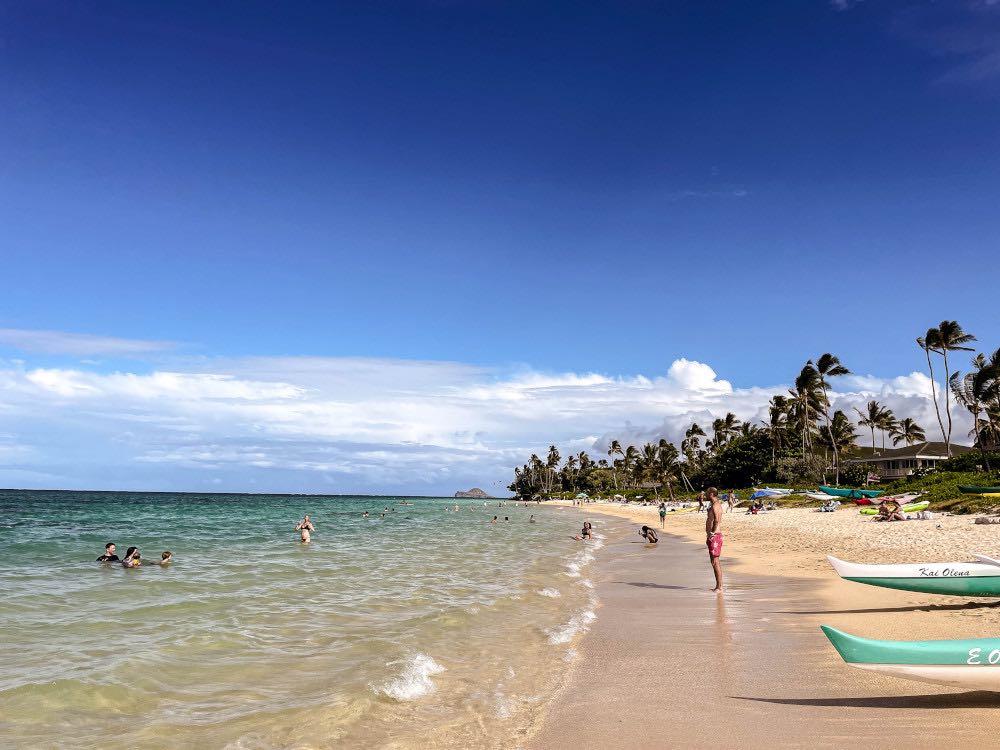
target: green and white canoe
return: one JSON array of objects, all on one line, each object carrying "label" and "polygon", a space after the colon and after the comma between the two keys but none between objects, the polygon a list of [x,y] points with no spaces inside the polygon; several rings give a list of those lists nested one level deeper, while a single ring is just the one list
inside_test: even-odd
[{"label": "green and white canoe", "polygon": [[[929,508],[929,501],[921,501],[902,505],[900,510],[904,513],[918,512]],[[859,513],[866,515],[878,515],[878,506],[869,506],[861,509]]]},{"label": "green and white canoe", "polygon": [[874,586],[925,593],[974,597],[1000,597],[1000,561],[984,556],[976,555],[977,562],[931,563],[876,565],[850,563],[828,555],[829,561],[839,575],[847,580]]},{"label": "green and white canoe", "polygon": [[852,667],[889,674],[900,678],[970,689],[1000,692],[1000,638],[989,638],[961,640],[911,641],[886,641],[861,638],[823,625],[822,630],[845,661]]}]

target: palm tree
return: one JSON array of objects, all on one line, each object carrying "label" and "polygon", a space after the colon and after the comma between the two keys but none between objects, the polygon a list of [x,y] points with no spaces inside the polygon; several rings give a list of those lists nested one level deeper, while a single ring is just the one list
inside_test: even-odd
[{"label": "palm tree", "polygon": [[633,475],[633,467],[637,464],[640,453],[634,446],[630,445],[625,450],[623,457],[623,470],[626,476],[629,477]]},{"label": "palm tree", "polygon": [[830,442],[833,451],[835,472],[835,484],[839,487],[839,473],[840,467],[838,445],[832,427],[832,422],[829,410],[830,406],[829,391],[829,378],[851,374],[849,370],[841,364],[839,358],[830,353],[824,353],[818,358],[815,367],[819,377],[819,385],[823,394],[823,412],[826,419]]},{"label": "palm tree", "polygon": [[697,464],[697,456],[700,449],[700,444],[699,437],[706,437],[706,433],[697,423],[693,423],[685,432],[685,437],[681,444],[681,450],[684,454],[687,461],[691,464]]},{"label": "palm tree", "polygon": [[617,473],[615,467],[614,456],[620,454],[624,456],[619,440],[612,440],[607,452],[612,461],[612,469],[614,485],[616,491],[618,490]]},{"label": "palm tree", "polygon": [[550,445],[548,451],[547,458],[545,466],[546,470],[546,494],[551,493],[553,482],[556,476],[556,468],[559,464],[561,457],[556,445]]},{"label": "palm tree", "polygon": [[676,447],[666,439],[660,438],[657,448],[659,478],[662,484],[664,481],[667,485],[670,500],[674,501],[674,494],[672,488],[672,482],[677,478],[679,453]]},{"label": "palm tree", "polygon": [[713,420],[713,430],[716,446],[720,447],[726,443],[736,433],[740,426],[740,422],[733,413],[729,412],[722,418]]},{"label": "palm tree", "polygon": [[849,452],[856,448],[857,436],[853,424],[843,411],[837,409],[832,416],[828,429],[820,433],[821,443],[832,449],[834,443],[845,453]]},{"label": "palm tree", "polygon": [[885,439],[887,433],[891,433],[897,429],[898,421],[891,409],[885,408],[882,413],[879,420],[878,427],[882,433],[882,450],[885,451]]},{"label": "palm tree", "polygon": [[821,380],[819,374],[812,362],[808,361],[795,380],[794,387],[789,392],[792,398],[794,416],[801,436],[803,457],[805,460],[812,446],[812,433],[814,429],[816,417],[821,407],[822,401]]},{"label": "palm tree", "polygon": [[903,441],[907,447],[915,443],[925,441],[926,437],[923,428],[911,418],[907,417],[897,423],[896,427],[892,434],[893,436],[893,445],[897,445]]},{"label": "palm tree", "polygon": [[964,346],[976,340],[975,336],[965,332],[957,321],[945,321],[941,322],[938,328],[938,351],[943,356],[945,371],[945,387],[947,424],[946,447],[947,455],[951,457],[951,450],[952,418],[950,410],[950,390],[947,386],[950,381],[948,358],[948,351],[973,351],[973,347]]},{"label": "palm tree", "polygon": [[950,379],[950,388],[958,403],[965,407],[973,416],[973,429],[969,435],[975,435],[975,443],[981,450],[987,470],[991,471],[989,457],[985,449],[981,435],[982,422],[980,415],[987,409],[986,404],[991,398],[1000,380],[1000,372],[994,369],[986,359],[984,354],[980,353],[972,361],[973,370],[963,376],[959,371],[952,373]]},{"label": "palm tree", "polygon": [[932,392],[932,397],[935,408],[937,418],[942,436],[942,441],[946,441],[946,434],[943,419],[942,421],[936,389],[936,383],[931,356],[931,352],[939,352],[940,346],[940,331],[936,328],[929,328],[924,337],[918,337],[916,340],[917,345],[925,351],[931,384]]},{"label": "palm tree", "polygon": [[875,440],[875,430],[880,427],[883,416],[884,409],[877,401],[873,400],[868,402],[865,413],[854,407],[859,416],[859,426],[869,428],[871,432],[872,449],[874,453],[876,447]]},{"label": "palm tree", "polygon": [[775,395],[770,400],[768,408],[769,418],[767,429],[772,447],[772,462],[777,462],[777,454],[785,447],[785,439],[789,424],[789,416],[790,402],[784,395]]}]

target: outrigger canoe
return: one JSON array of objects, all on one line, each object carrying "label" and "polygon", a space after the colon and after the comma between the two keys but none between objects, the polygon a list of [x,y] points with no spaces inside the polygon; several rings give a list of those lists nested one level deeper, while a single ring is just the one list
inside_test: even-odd
[{"label": "outrigger canoe", "polygon": [[984,556],[976,555],[977,562],[933,563],[876,565],[850,563],[831,556],[827,558],[838,574],[846,580],[880,587],[935,594],[976,597],[1000,597],[1000,561]]},{"label": "outrigger canoe", "polygon": [[964,486],[960,485],[958,488],[961,493],[966,494],[972,494],[993,497],[1000,497],[1000,487],[968,486]]},{"label": "outrigger canoe", "polygon": [[[909,503],[900,506],[900,510],[905,513],[917,512],[925,510],[929,507],[929,501],[921,501],[919,502]],[[861,508],[859,512],[866,515],[877,515],[879,511],[877,507],[873,506],[870,506]]]},{"label": "outrigger canoe", "polygon": [[1000,692],[1000,638],[989,638],[961,640],[907,641],[890,641],[865,639],[822,625],[822,630],[847,664],[857,668],[889,674],[900,678],[977,690]]},{"label": "outrigger canoe", "polygon": [[836,488],[822,485],[818,488],[822,493],[833,496],[839,497],[843,497],[851,499],[864,498],[874,498],[884,493],[883,490],[871,490],[844,488]]}]

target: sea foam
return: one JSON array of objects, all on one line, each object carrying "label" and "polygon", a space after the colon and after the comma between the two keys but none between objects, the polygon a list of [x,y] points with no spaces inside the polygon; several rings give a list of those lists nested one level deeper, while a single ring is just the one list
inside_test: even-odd
[{"label": "sea foam", "polygon": [[552,598],[557,598],[561,596],[561,593],[557,589],[551,588],[545,588],[536,592],[542,596]]},{"label": "sea foam", "polygon": [[417,653],[401,663],[405,666],[399,676],[376,688],[376,691],[400,701],[412,701],[435,690],[431,677],[446,670],[426,654]]},{"label": "sea foam", "polygon": [[555,645],[569,642],[579,633],[584,632],[592,621],[597,618],[594,610],[584,610],[572,616],[568,622],[561,627],[547,631],[549,636],[549,642]]}]

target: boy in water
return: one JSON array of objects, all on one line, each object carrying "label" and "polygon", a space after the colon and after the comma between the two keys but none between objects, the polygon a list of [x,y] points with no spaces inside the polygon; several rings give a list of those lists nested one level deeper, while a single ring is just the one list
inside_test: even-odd
[{"label": "boy in water", "polygon": [[717,593],[723,593],[723,582],[720,561],[723,540],[721,530],[722,506],[718,495],[718,491],[714,486],[705,491],[710,504],[707,515],[706,524],[707,546],[709,551],[710,561],[715,576],[716,586],[713,591]]},{"label": "boy in water", "polygon": [[172,553],[169,551],[164,551],[161,555],[161,559],[159,565],[164,567],[168,565],[172,562]]}]

